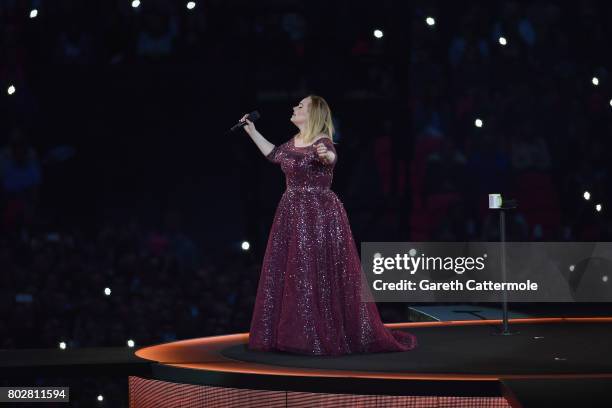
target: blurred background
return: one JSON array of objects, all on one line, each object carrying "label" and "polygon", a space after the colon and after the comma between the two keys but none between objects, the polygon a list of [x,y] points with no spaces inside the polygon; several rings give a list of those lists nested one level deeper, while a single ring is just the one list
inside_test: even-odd
[{"label": "blurred background", "polygon": [[[519,207],[508,220],[508,241],[610,241],[612,232],[610,216],[610,138],[612,134],[612,85],[609,43],[612,7],[608,1],[553,2],[549,1],[372,1],[114,0],[4,0],[0,2],[0,310],[0,348],[129,346],[140,346],[187,338],[248,331],[268,231],[285,182],[281,170],[265,160],[245,132],[225,133],[244,114],[258,108],[262,116],[256,126],[269,141],[279,145],[296,134],[289,120],[293,106],[310,93],[322,95],[330,104],[338,131],[335,137],[339,157],[332,186],[346,206],[357,245],[362,241],[498,241],[497,215],[487,210],[489,192],[517,199]],[[75,385],[73,406],[88,406],[103,391],[110,407],[126,405],[126,378]],[[379,304],[383,322],[406,321],[405,305]]]}]

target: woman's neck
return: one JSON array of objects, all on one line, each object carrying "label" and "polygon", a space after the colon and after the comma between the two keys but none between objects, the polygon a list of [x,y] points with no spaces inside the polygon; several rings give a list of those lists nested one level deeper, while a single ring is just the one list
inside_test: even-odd
[{"label": "woman's neck", "polygon": [[301,125],[297,125],[297,126],[299,130],[298,136],[297,134],[298,139],[303,140],[303,136],[305,132],[305,128],[304,124],[299,124]]}]

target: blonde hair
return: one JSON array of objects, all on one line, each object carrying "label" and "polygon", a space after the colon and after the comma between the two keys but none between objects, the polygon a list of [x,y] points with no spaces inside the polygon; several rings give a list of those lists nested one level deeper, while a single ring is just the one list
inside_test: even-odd
[{"label": "blonde hair", "polygon": [[311,101],[308,114],[308,121],[307,121],[303,136],[303,140],[305,144],[309,144],[313,142],[319,134],[324,133],[333,143],[333,137],[334,129],[331,111],[328,104],[325,99],[317,95],[308,95]]}]

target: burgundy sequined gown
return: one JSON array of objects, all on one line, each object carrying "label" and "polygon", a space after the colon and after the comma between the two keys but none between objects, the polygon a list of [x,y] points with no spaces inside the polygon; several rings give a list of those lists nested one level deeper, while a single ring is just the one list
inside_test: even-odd
[{"label": "burgundy sequined gown", "polygon": [[[382,323],[375,302],[363,302],[360,287],[364,282],[360,261],[344,207],[334,192],[330,190],[336,158],[330,165],[319,162],[315,146],[295,147],[293,138],[287,142],[274,148],[267,157],[271,162],[279,164],[286,177],[286,188],[276,211],[263,261],[249,337],[248,349],[267,351],[276,350],[311,355],[338,355],[352,353],[406,351],[416,347],[416,338],[409,333],[387,329]],[[322,138],[314,144],[323,143],[335,153],[334,144],[327,138]]]}]

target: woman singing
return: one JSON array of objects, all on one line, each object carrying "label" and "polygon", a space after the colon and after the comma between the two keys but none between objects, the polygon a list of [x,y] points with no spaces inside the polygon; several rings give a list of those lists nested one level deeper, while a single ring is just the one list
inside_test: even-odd
[{"label": "woman singing", "polygon": [[330,190],[334,167],[338,159],[332,140],[334,130],[330,108],[321,96],[312,95],[305,98],[295,107],[290,120],[300,130],[297,135],[279,146],[275,146],[266,140],[245,115],[241,120],[246,121],[245,130],[269,161],[279,164],[286,177],[286,190],[282,196],[274,217],[263,261],[249,337],[249,349],[267,351],[276,350],[311,355],[337,355],[355,353],[407,351],[416,347],[416,336],[405,332],[388,330],[382,323],[375,302],[366,302],[362,291],[363,275],[358,254],[344,207],[334,192]]}]

